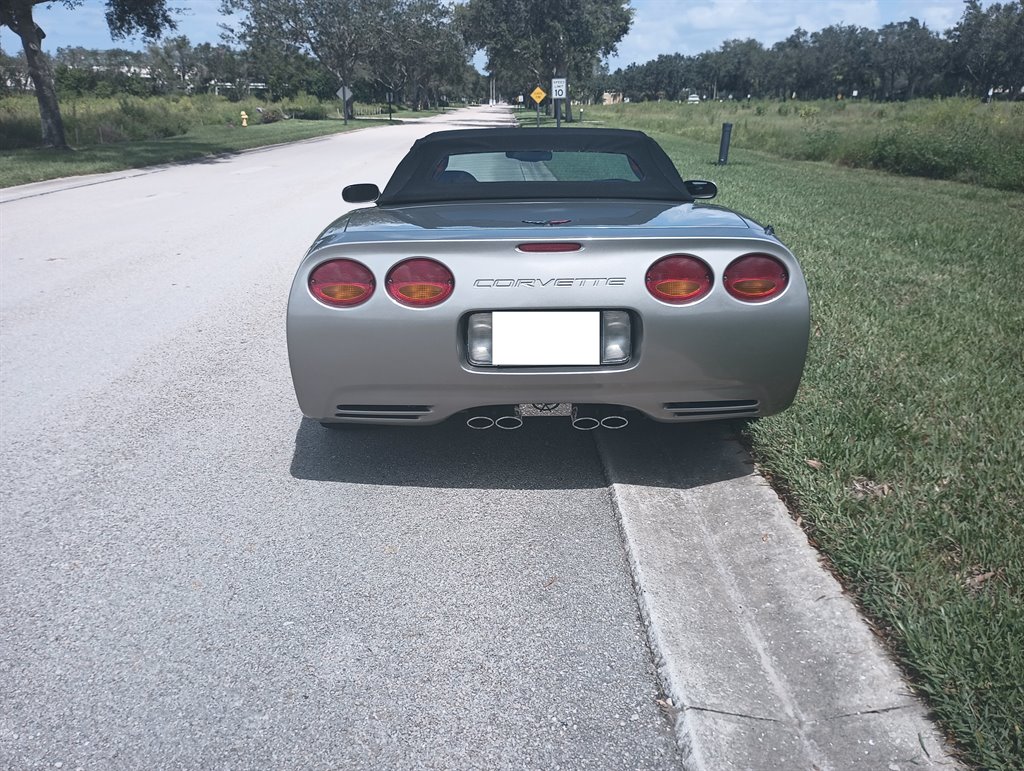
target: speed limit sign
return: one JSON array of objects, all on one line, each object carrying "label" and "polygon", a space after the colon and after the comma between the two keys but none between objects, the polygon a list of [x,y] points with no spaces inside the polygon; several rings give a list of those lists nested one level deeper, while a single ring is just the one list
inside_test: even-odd
[{"label": "speed limit sign", "polygon": [[567,90],[567,79],[563,78],[552,79],[551,92],[551,99],[565,99]]}]

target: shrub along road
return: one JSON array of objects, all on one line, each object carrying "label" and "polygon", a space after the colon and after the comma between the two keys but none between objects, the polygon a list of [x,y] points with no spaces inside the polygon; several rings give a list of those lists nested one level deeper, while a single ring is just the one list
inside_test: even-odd
[{"label": "shrub along road", "polygon": [[[517,432],[470,432],[455,424],[420,430],[384,429],[336,435],[301,419],[294,405],[284,346],[284,305],[294,266],[316,231],[343,209],[338,190],[354,179],[383,183],[406,146],[437,125],[426,124],[360,132],[79,186],[11,189],[3,197],[3,367],[0,377],[4,503],[0,644],[0,765],[12,767],[175,766],[648,768],[753,766],[854,768],[945,762],[931,727],[777,501],[719,428],[631,427],[599,442],[551,418]],[[489,116],[484,109],[447,118],[466,126]]]}]

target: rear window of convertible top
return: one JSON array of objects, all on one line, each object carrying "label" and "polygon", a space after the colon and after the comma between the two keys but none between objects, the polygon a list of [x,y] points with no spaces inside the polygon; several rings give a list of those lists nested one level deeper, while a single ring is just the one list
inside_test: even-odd
[{"label": "rear window of convertible top", "polygon": [[445,156],[435,166],[431,182],[443,184],[530,182],[641,182],[644,177],[643,171],[633,158],[622,152],[525,150],[521,151],[459,153]]}]

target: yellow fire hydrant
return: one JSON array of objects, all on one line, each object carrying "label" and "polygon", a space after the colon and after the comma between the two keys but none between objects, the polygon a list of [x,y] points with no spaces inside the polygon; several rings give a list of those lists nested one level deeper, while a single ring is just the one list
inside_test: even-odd
[{"label": "yellow fire hydrant", "polygon": [[240,115],[242,127],[247,127],[248,116],[245,111],[241,111]]}]

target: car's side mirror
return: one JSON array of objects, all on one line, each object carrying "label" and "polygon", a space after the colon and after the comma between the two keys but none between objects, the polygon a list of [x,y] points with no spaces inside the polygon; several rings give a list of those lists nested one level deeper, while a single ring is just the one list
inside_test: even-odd
[{"label": "car's side mirror", "polygon": [[344,201],[351,203],[367,203],[376,201],[380,195],[380,191],[376,184],[368,183],[361,183],[346,186],[342,192],[342,197]]},{"label": "car's side mirror", "polygon": [[688,193],[695,199],[711,199],[715,197],[718,191],[717,186],[713,182],[705,180],[685,180],[684,185]]}]

